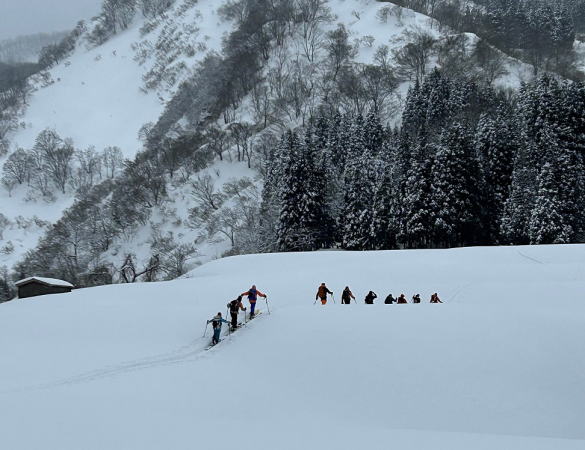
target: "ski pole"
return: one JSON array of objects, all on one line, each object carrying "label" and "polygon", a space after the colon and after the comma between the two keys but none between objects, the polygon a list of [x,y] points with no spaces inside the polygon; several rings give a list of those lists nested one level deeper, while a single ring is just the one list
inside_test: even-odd
[{"label": "ski pole", "polygon": [[268,298],[266,295],[265,299],[268,313],[270,316],[270,311],[268,302]]},{"label": "ski pole", "polygon": [[205,337],[207,328],[209,323],[207,321],[206,323],[205,330],[203,336],[204,337]]},{"label": "ski pole", "polygon": [[334,304],[336,303],[335,300],[333,292],[332,295],[331,293]]}]

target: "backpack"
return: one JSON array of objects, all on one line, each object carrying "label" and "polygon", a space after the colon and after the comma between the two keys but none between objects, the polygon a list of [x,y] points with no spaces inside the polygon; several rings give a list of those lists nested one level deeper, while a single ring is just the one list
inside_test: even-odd
[{"label": "backpack", "polygon": [[229,309],[230,313],[238,313],[239,308],[239,304],[240,302],[236,299],[234,300],[233,300],[227,305]]},{"label": "backpack", "polygon": [[221,323],[222,325],[221,319],[215,318],[214,318],[210,321],[212,321],[212,326],[214,330],[218,328],[221,328]]}]

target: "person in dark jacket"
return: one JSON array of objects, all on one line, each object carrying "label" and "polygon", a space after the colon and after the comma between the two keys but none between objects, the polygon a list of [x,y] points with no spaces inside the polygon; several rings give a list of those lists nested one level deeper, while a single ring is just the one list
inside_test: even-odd
[{"label": "person in dark jacket", "polygon": [[212,345],[214,345],[220,342],[220,336],[223,322],[224,323],[228,324],[228,321],[222,318],[221,312],[218,312],[216,316],[206,322],[209,323],[207,324],[212,323],[213,330]]},{"label": "person in dark jacket", "polygon": [[406,304],[408,303],[407,299],[406,299],[404,294],[401,294],[399,298],[397,300],[397,304]]},{"label": "person in dark jacket", "polygon": [[438,296],[438,295],[439,294],[435,293],[431,296],[430,303],[443,303]]},{"label": "person in dark jacket", "polygon": [[368,304],[374,304],[374,299],[378,298],[377,297],[377,296],[373,291],[369,291],[365,298],[365,303]]},{"label": "person in dark jacket", "polygon": [[387,304],[392,304],[396,301],[392,295],[393,294],[389,294],[386,298],[384,303]]},{"label": "person in dark jacket", "polygon": [[240,296],[247,296],[250,304],[250,319],[254,318],[255,312],[255,308],[258,296],[265,298],[268,297],[257,289],[255,284],[249,290],[241,294]]},{"label": "person in dark jacket", "polygon": [[355,297],[348,286],[346,286],[342,294],[342,304],[350,304],[352,298],[353,299],[355,300]]},{"label": "person in dark jacket", "polygon": [[227,304],[231,317],[231,325],[233,331],[238,327],[238,315],[240,310],[246,311],[246,309],[242,303],[242,296],[238,296],[238,298],[232,301]]},{"label": "person in dark jacket", "polygon": [[421,303],[421,301],[420,294],[415,294],[417,295],[414,295],[412,299],[412,303],[419,304],[417,303]]},{"label": "person in dark jacket", "polygon": [[325,283],[321,283],[321,284],[318,289],[316,296],[316,300],[320,298],[322,305],[326,305],[327,301],[327,294],[333,295],[333,292],[331,291],[327,288]]}]

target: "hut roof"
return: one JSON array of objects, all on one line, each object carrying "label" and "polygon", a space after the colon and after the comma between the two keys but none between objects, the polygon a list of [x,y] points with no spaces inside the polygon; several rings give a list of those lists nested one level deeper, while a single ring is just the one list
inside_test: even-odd
[{"label": "hut roof", "polygon": [[29,277],[18,281],[15,283],[16,287],[36,281],[37,282],[48,286],[67,287],[73,288],[74,286],[69,282],[57,279],[32,276],[34,277]]}]

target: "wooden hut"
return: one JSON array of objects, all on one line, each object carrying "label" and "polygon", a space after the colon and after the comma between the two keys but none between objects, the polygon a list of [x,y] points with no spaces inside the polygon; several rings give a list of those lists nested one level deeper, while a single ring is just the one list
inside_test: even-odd
[{"label": "wooden hut", "polygon": [[43,295],[65,293],[71,292],[74,287],[71,283],[62,280],[42,277],[30,277],[16,282],[15,284],[18,289],[18,298],[25,298]]}]

